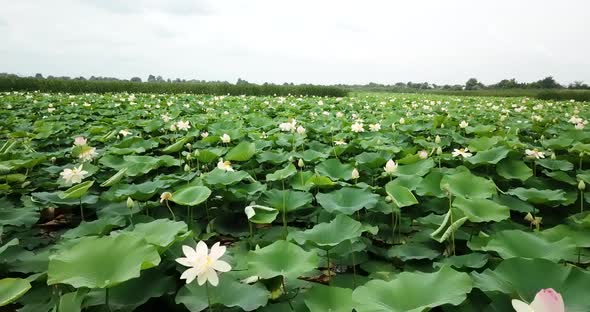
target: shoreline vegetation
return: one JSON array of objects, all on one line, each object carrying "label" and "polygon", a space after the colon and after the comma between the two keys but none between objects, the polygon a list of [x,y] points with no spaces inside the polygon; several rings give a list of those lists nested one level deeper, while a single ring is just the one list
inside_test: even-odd
[{"label": "shoreline vegetation", "polygon": [[54,93],[62,92],[75,94],[88,93],[111,93],[126,92],[130,93],[175,94],[181,93],[221,95],[285,96],[287,95],[341,97],[349,95],[407,93],[448,95],[453,96],[517,97],[526,97],[544,100],[561,100],[590,101],[590,90],[587,85],[581,82],[570,84],[567,88],[560,85],[551,77],[530,83],[519,83],[514,80],[503,80],[497,84],[486,86],[472,78],[464,85],[446,85],[442,86],[426,83],[397,83],[393,85],[386,85],[371,83],[364,85],[322,85],[283,83],[285,84],[256,84],[240,79],[234,84],[224,81],[183,80],[179,79],[172,80],[150,75],[146,83],[137,77],[127,80],[105,77],[77,78],[49,76],[45,78],[39,74],[34,77],[23,77],[11,74],[0,74],[0,91],[36,91]]}]

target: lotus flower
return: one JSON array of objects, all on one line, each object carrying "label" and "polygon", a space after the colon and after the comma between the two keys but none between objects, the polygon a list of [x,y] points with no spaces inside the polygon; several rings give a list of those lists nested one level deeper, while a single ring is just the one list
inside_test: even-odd
[{"label": "lotus flower", "polygon": [[78,167],[73,169],[65,168],[60,174],[60,175],[64,180],[67,184],[80,183],[84,177],[88,172],[82,169],[83,164]]},{"label": "lotus flower", "polygon": [[357,133],[359,132],[363,132],[365,131],[362,123],[356,122],[352,125],[351,124],[351,129],[352,131]]},{"label": "lotus flower", "polygon": [[223,144],[224,143],[230,143],[231,141],[231,139],[229,135],[225,133],[220,137],[220,138]]},{"label": "lotus flower", "polygon": [[229,161],[223,161],[222,157],[221,159],[220,157],[218,164],[217,163],[217,168],[218,168],[225,171],[234,171],[234,170],[231,165],[231,162]]},{"label": "lotus flower", "polygon": [[178,121],[176,125],[176,127],[180,130],[187,131],[191,128],[190,123],[189,121]]},{"label": "lotus flower", "polygon": [[561,295],[557,292],[551,288],[540,290],[536,295],[533,301],[530,305],[520,300],[516,299],[512,300],[512,305],[516,312],[564,312],[565,308],[563,300]]},{"label": "lotus flower", "polygon": [[86,138],[82,136],[79,136],[74,139],[74,146],[83,146],[87,144],[87,140]]},{"label": "lotus flower", "polygon": [[525,153],[528,158],[540,159],[545,158],[544,152],[542,152],[536,149],[531,150],[526,148]]},{"label": "lotus flower", "polygon": [[468,127],[469,123],[468,125],[468,122],[467,122],[463,120],[464,121],[461,121],[460,125],[459,123],[460,128],[464,129],[464,128]]},{"label": "lotus flower", "polygon": [[78,157],[82,162],[90,161],[92,160],[98,155],[95,147],[84,146]]},{"label": "lotus flower", "polygon": [[472,156],[473,154],[469,152],[469,149],[467,148],[462,148],[458,149],[454,149],[454,150],[452,153],[453,157],[463,156],[461,157],[466,158],[467,158]]},{"label": "lotus flower", "polygon": [[384,170],[387,174],[392,175],[397,169],[398,165],[391,159],[389,160],[388,160],[385,167],[384,166]]},{"label": "lotus flower", "polygon": [[203,285],[207,281],[213,286],[217,286],[219,282],[217,271],[222,272],[227,272],[231,270],[231,266],[226,262],[218,259],[226,252],[226,246],[220,246],[219,242],[215,243],[211,248],[210,253],[205,242],[199,241],[195,249],[185,245],[181,247],[185,256],[175,260],[180,264],[190,268],[183,272],[180,278],[185,279],[187,284],[192,282],[196,278],[199,285]]},{"label": "lotus flower", "polygon": [[352,169],[351,178],[355,180],[359,178],[360,177],[359,170],[358,172],[357,168],[355,168],[353,170]]}]

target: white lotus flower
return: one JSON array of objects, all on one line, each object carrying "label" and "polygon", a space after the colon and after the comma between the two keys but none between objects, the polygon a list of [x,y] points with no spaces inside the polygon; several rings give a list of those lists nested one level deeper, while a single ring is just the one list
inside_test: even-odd
[{"label": "white lotus flower", "polygon": [[339,118],[343,117],[345,115],[343,113],[339,111],[339,112],[336,113],[336,117]]},{"label": "white lotus flower", "polygon": [[380,129],[381,131],[381,125],[378,123],[374,123],[376,124],[370,124],[369,127],[370,131],[375,132],[379,131]]},{"label": "white lotus flower", "polygon": [[295,131],[297,121],[294,119],[292,119],[292,120],[288,122],[280,123],[279,126],[280,130],[286,132],[290,132]]},{"label": "white lotus flower", "polygon": [[162,120],[165,122],[169,122],[172,118],[167,114],[162,114],[164,115],[161,115]]},{"label": "white lotus flower", "polygon": [[218,168],[225,171],[234,171],[234,170],[231,165],[231,162],[229,161],[223,161],[222,157],[221,159],[220,157],[218,164],[217,163],[217,168]]},{"label": "white lotus flower", "polygon": [[585,125],[584,123],[579,123],[575,124],[575,129],[584,129]]},{"label": "white lotus flower", "polygon": [[171,132],[172,131],[176,131],[177,129],[176,125],[175,124],[171,124],[169,128]]},{"label": "white lotus flower", "polygon": [[296,130],[297,133],[301,135],[305,134],[306,130],[304,127],[300,126],[298,126]]},{"label": "white lotus flower", "polygon": [[578,124],[583,122],[583,119],[579,117],[576,116],[572,116],[569,120],[570,123],[574,124]]},{"label": "white lotus flower", "polygon": [[545,158],[544,152],[540,151],[536,149],[531,150],[526,148],[525,153],[528,158],[535,159],[540,159]]},{"label": "white lotus flower", "polygon": [[189,121],[178,121],[176,125],[176,127],[180,130],[187,131],[191,128],[190,123]]},{"label": "white lotus flower", "polygon": [[217,286],[219,282],[217,272],[227,272],[231,270],[231,266],[226,262],[218,259],[223,256],[226,251],[226,246],[220,246],[219,241],[213,245],[210,252],[205,242],[199,241],[195,249],[193,249],[189,246],[183,244],[182,249],[185,257],[177,258],[176,262],[189,268],[182,273],[180,279],[185,279],[187,284],[192,282],[196,278],[199,285],[204,285],[207,281],[213,286]]},{"label": "white lotus flower", "polygon": [[346,145],[347,143],[345,141],[341,140],[338,140],[334,141],[334,144],[337,145]]},{"label": "white lotus flower", "polygon": [[418,155],[420,159],[427,159],[428,157],[428,151],[424,150],[420,150],[422,151],[418,152]]},{"label": "white lotus flower", "polygon": [[79,159],[84,162],[93,160],[98,154],[97,155],[96,148],[94,147],[86,147],[88,148],[84,148],[84,149],[78,156]]},{"label": "white lotus flower", "polygon": [[223,144],[224,143],[230,143],[231,141],[231,139],[229,135],[225,133],[220,137],[220,138]]},{"label": "white lotus flower", "polygon": [[388,160],[385,167],[384,166],[384,170],[387,174],[392,175],[396,171],[398,166],[395,161],[394,162],[391,158],[390,160]]},{"label": "white lotus flower", "polygon": [[206,130],[205,132],[203,132],[200,134],[202,138],[206,138],[210,135],[209,134]]},{"label": "white lotus flower", "polygon": [[540,290],[536,295],[533,301],[530,305],[520,300],[514,299],[512,301],[512,305],[516,312],[565,312],[565,305],[561,295],[557,292],[551,288]]},{"label": "white lotus flower", "polygon": [[83,146],[87,144],[87,140],[86,138],[82,136],[77,136],[79,137],[75,137],[74,142],[74,146]]},{"label": "white lotus flower", "polygon": [[355,132],[356,133],[360,132],[364,132],[363,124],[361,123],[356,122],[352,125],[351,126],[351,131]]},{"label": "white lotus flower", "polygon": [[467,127],[468,127],[469,124],[464,119],[459,125],[460,128],[465,129]]},{"label": "white lotus flower", "polygon": [[401,117],[399,120],[400,125],[401,124],[405,124],[405,118]]},{"label": "white lotus flower", "polygon": [[127,129],[123,129],[125,130],[121,130],[120,129],[119,134],[123,135],[123,137],[125,137],[133,133],[131,132]]},{"label": "white lotus flower", "polygon": [[462,156],[463,158],[467,158],[472,156],[473,154],[469,152],[468,148],[461,148],[459,149],[454,149],[453,153],[452,151],[452,156],[455,157]]},{"label": "white lotus flower", "polygon": [[359,178],[360,177],[359,170],[358,172],[357,168],[355,168],[353,170],[352,169],[351,178],[355,180]]},{"label": "white lotus flower", "polygon": [[80,165],[79,167],[72,169],[67,168],[63,170],[60,174],[60,175],[64,181],[68,184],[75,184],[80,183],[85,176],[88,172],[84,170],[82,170],[83,165]]}]

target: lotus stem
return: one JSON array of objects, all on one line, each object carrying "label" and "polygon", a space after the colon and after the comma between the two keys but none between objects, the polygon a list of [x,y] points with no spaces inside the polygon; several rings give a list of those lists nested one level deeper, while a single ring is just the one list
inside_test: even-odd
[{"label": "lotus stem", "polygon": [[166,205],[170,212],[172,216],[174,222],[176,220],[175,215],[168,202],[168,200],[165,200]]}]

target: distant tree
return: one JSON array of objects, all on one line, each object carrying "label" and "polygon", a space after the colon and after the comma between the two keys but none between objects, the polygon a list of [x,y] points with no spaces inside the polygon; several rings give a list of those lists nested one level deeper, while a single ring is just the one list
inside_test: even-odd
[{"label": "distant tree", "polygon": [[524,86],[524,85],[519,83],[513,78],[511,79],[504,79],[496,84],[489,87],[495,88],[504,89],[509,89],[520,88]]},{"label": "distant tree", "polygon": [[470,78],[465,84],[465,90],[477,90],[486,87],[475,78]]},{"label": "distant tree", "polygon": [[43,75],[41,73],[37,73],[35,76],[36,79],[44,79]]},{"label": "distant tree", "polygon": [[150,82],[154,82],[156,81],[156,77],[154,75],[150,74],[148,77],[147,81]]},{"label": "distant tree", "polygon": [[236,83],[236,85],[245,85],[250,84],[249,82],[240,78],[239,77]]},{"label": "distant tree", "polygon": [[590,86],[589,86],[581,81],[575,81],[567,86],[569,87],[567,88],[572,89],[586,89],[590,88]]},{"label": "distant tree", "polygon": [[133,77],[129,80],[132,82],[136,82],[141,83],[142,81],[140,77]]},{"label": "distant tree", "polygon": [[156,82],[163,82],[165,81],[162,76],[158,75],[156,78]]},{"label": "distant tree", "polygon": [[544,89],[555,89],[562,88],[562,86],[556,82],[552,76],[549,76],[545,78],[534,83],[530,84],[531,85],[537,88]]}]

